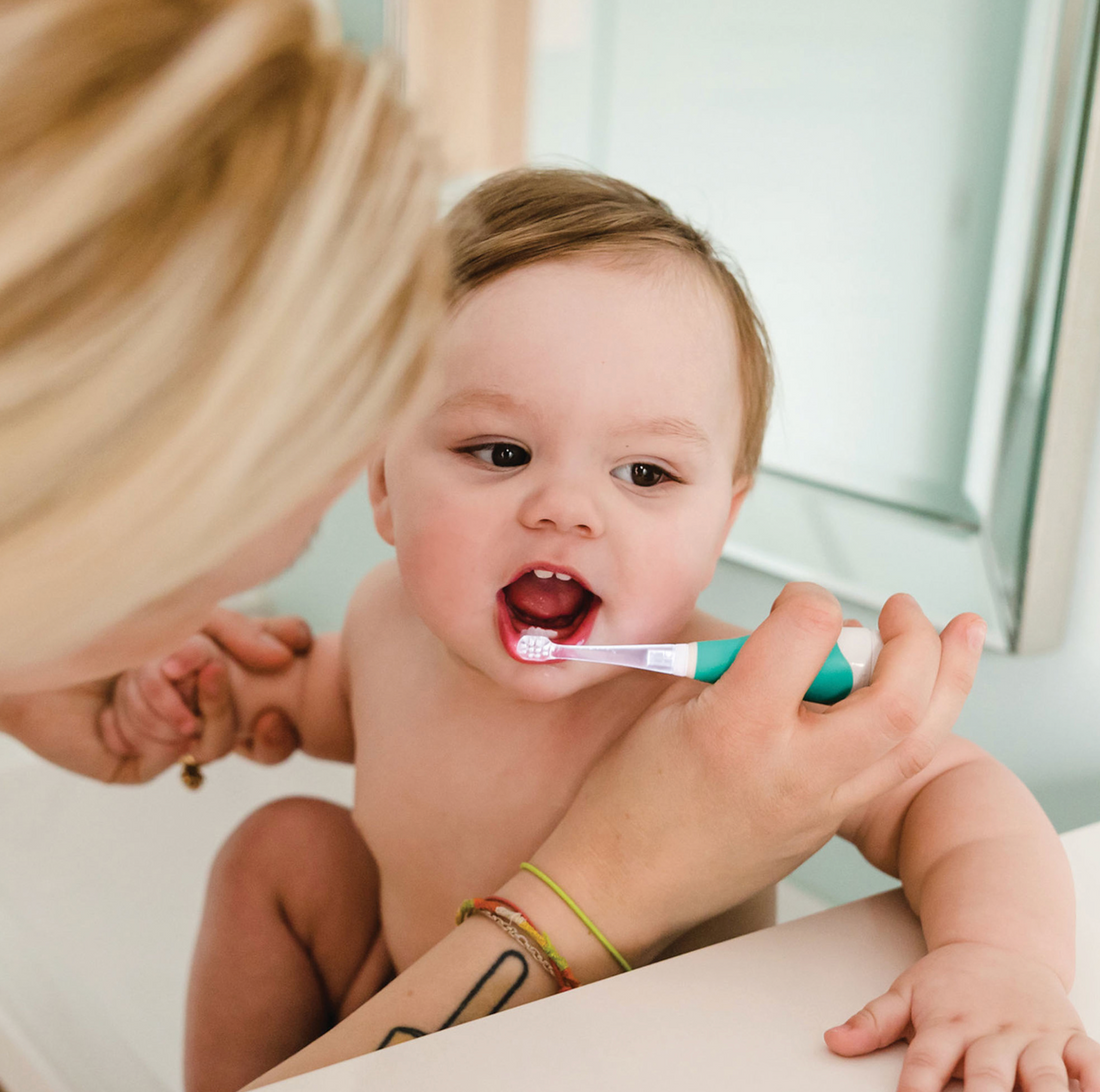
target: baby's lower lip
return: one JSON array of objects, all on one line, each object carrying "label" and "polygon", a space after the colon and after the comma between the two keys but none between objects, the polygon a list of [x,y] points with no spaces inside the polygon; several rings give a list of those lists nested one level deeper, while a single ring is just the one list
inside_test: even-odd
[{"label": "baby's lower lip", "polygon": [[[529,625],[520,626],[510,612],[503,591],[497,593],[497,611],[498,629],[502,643],[510,656],[519,662],[526,664],[531,663],[518,656],[517,649],[520,638],[533,627]],[[597,596],[577,628],[566,636],[557,636],[550,638],[557,643],[566,644],[580,644],[585,642],[591,633],[601,602]]]}]

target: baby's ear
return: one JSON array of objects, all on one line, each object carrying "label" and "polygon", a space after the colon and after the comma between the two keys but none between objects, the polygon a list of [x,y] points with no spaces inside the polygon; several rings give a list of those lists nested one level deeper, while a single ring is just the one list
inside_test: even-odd
[{"label": "baby's ear", "polygon": [[725,532],[727,537],[741,509],[744,500],[754,484],[754,478],[750,475],[746,475],[735,481]]},{"label": "baby's ear", "polygon": [[376,530],[382,539],[390,545],[394,545],[394,540],[392,510],[385,475],[385,449],[380,445],[371,456],[368,463],[367,474],[370,498]]}]

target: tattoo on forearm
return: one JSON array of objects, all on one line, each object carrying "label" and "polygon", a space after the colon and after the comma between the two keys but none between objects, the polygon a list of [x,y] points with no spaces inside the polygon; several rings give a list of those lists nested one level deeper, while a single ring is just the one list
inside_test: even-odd
[{"label": "tattoo on forearm", "polygon": [[[458,1023],[495,1013],[504,1007],[529,976],[529,964],[526,956],[518,950],[506,950],[500,954],[438,1030],[446,1028]],[[379,1045],[379,1050],[429,1033],[422,1029],[406,1026],[398,1026],[391,1029]]]}]

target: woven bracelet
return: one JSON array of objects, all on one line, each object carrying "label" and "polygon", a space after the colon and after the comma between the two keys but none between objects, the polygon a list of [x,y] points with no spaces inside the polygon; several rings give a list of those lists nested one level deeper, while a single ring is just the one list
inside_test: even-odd
[{"label": "woven bracelet", "polygon": [[[507,933],[522,944],[524,940],[529,941],[524,946],[555,979],[560,992],[578,987],[580,983],[570,969],[567,962],[557,950],[548,937],[536,927],[518,906],[505,899],[495,896],[485,899],[467,899],[459,906],[455,923],[460,924],[473,914],[477,913],[490,918]],[[531,945],[538,950],[538,955],[531,951]]]}]

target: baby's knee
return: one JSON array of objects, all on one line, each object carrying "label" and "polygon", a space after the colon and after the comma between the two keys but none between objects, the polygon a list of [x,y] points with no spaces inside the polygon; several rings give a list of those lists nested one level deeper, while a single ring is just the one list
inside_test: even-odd
[{"label": "baby's knee", "polygon": [[217,854],[210,876],[210,892],[223,896],[277,890],[324,865],[323,859],[353,836],[358,837],[347,809],[327,801],[306,797],[291,797],[274,801],[261,807],[246,817],[230,835]]}]

